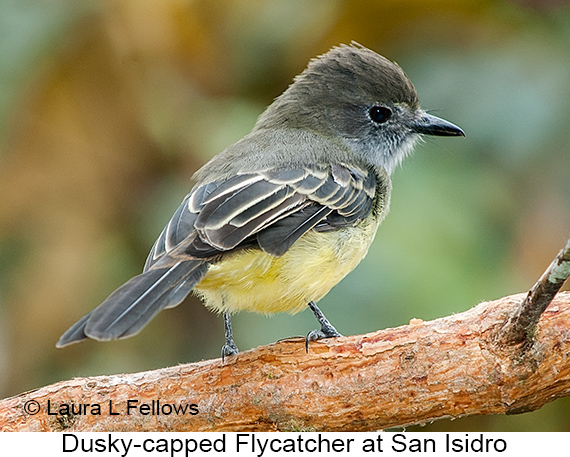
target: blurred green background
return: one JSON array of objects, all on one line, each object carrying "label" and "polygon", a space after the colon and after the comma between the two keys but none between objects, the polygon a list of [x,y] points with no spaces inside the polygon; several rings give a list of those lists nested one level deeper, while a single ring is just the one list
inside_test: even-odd
[{"label": "blurred green background", "polygon": [[[480,302],[529,289],[570,235],[570,9],[565,1],[357,0],[246,0],[84,0],[0,0],[0,398],[71,377],[147,370],[218,356],[223,340],[223,320],[208,312],[195,298],[161,314],[136,338],[110,343],[87,342],[58,350],[54,346],[61,333],[130,277],[139,273],[155,239],[188,190],[193,172],[209,158],[248,132],[261,112],[315,56],[335,45],[355,40],[400,63],[417,87],[423,107],[463,127],[467,139],[432,139],[416,148],[416,153],[393,175],[394,189],[391,210],[363,264],[321,301],[321,308],[343,334],[357,334],[406,323],[412,318],[431,319],[463,311]],[[441,421],[414,430],[485,431],[570,431],[570,401],[562,398],[533,413],[516,416],[475,417]],[[242,351],[294,335],[303,335],[316,326],[312,314],[265,316],[242,314],[233,318],[236,342]]]}]

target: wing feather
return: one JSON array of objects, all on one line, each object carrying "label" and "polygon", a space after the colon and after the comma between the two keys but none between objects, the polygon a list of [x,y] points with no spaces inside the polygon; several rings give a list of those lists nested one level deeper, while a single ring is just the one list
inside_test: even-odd
[{"label": "wing feather", "polygon": [[252,219],[243,226],[237,227],[229,223],[218,229],[199,232],[201,238],[205,237],[208,243],[222,251],[226,251],[234,248],[249,237],[255,234],[276,220],[280,219],[290,214],[291,209],[299,205],[304,199],[298,194],[294,194],[279,205],[265,212],[258,217]]},{"label": "wing feather", "polygon": [[230,224],[236,227],[241,227],[254,219],[261,217],[265,212],[269,212],[280,205],[289,198],[293,191],[290,187],[283,187],[272,195],[239,213],[231,219]]},{"label": "wing feather", "polygon": [[258,233],[257,238],[260,248],[270,254],[276,256],[281,256],[305,233],[314,227],[334,210],[327,207],[313,205],[296,212],[290,216],[279,221],[273,224],[268,228]]},{"label": "wing feather", "polygon": [[245,173],[226,180],[203,184],[194,189],[186,198],[155,244],[147,261],[146,270],[154,266],[162,268],[175,263],[162,258],[166,255],[176,259],[193,258],[214,261],[227,251],[235,248],[258,247],[273,255],[282,255],[301,235],[314,228],[320,231],[336,230],[365,218],[371,212],[377,178],[373,170],[337,163],[328,166],[300,165],[296,168]]}]

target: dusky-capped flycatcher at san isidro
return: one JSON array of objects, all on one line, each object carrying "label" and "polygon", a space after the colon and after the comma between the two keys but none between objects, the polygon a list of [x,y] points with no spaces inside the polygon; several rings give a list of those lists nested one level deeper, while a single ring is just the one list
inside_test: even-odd
[{"label": "dusky-capped flycatcher at san isidro", "polygon": [[312,62],[257,120],[252,132],[214,157],[194,175],[195,184],[162,232],[150,252],[142,273],[127,282],[65,332],[56,345],[60,347],[88,338],[104,341],[128,337],[138,333],[160,310],[178,305],[194,290],[210,309],[224,314],[225,336],[222,357],[238,353],[231,329],[230,314],[243,310],[261,313],[289,312],[296,313],[310,307],[321,327],[308,333],[306,342],[340,335],[315,304],[363,259],[388,208],[391,188],[390,176],[422,135],[465,136],[461,128],[421,110],[415,88],[399,66],[363,46],[354,44],[337,46]]}]

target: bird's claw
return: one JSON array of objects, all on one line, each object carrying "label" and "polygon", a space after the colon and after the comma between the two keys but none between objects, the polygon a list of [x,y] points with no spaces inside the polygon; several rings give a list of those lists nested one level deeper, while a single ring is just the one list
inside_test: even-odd
[{"label": "bird's claw", "polygon": [[330,326],[326,328],[321,328],[321,330],[314,329],[308,333],[305,339],[305,347],[307,354],[310,341],[316,341],[322,339],[336,337],[340,337],[342,336],[333,326],[329,324]]},{"label": "bird's claw", "polygon": [[221,354],[222,362],[223,362],[226,356],[230,356],[238,354],[239,351],[237,347],[233,341],[227,343],[222,346]]}]

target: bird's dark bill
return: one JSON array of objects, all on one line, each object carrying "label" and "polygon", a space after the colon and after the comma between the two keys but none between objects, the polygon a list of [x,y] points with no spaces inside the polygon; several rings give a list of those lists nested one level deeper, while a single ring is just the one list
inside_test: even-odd
[{"label": "bird's dark bill", "polygon": [[412,126],[412,130],[421,134],[437,136],[465,136],[463,130],[457,126],[445,120],[429,114],[423,114],[421,118]]}]

